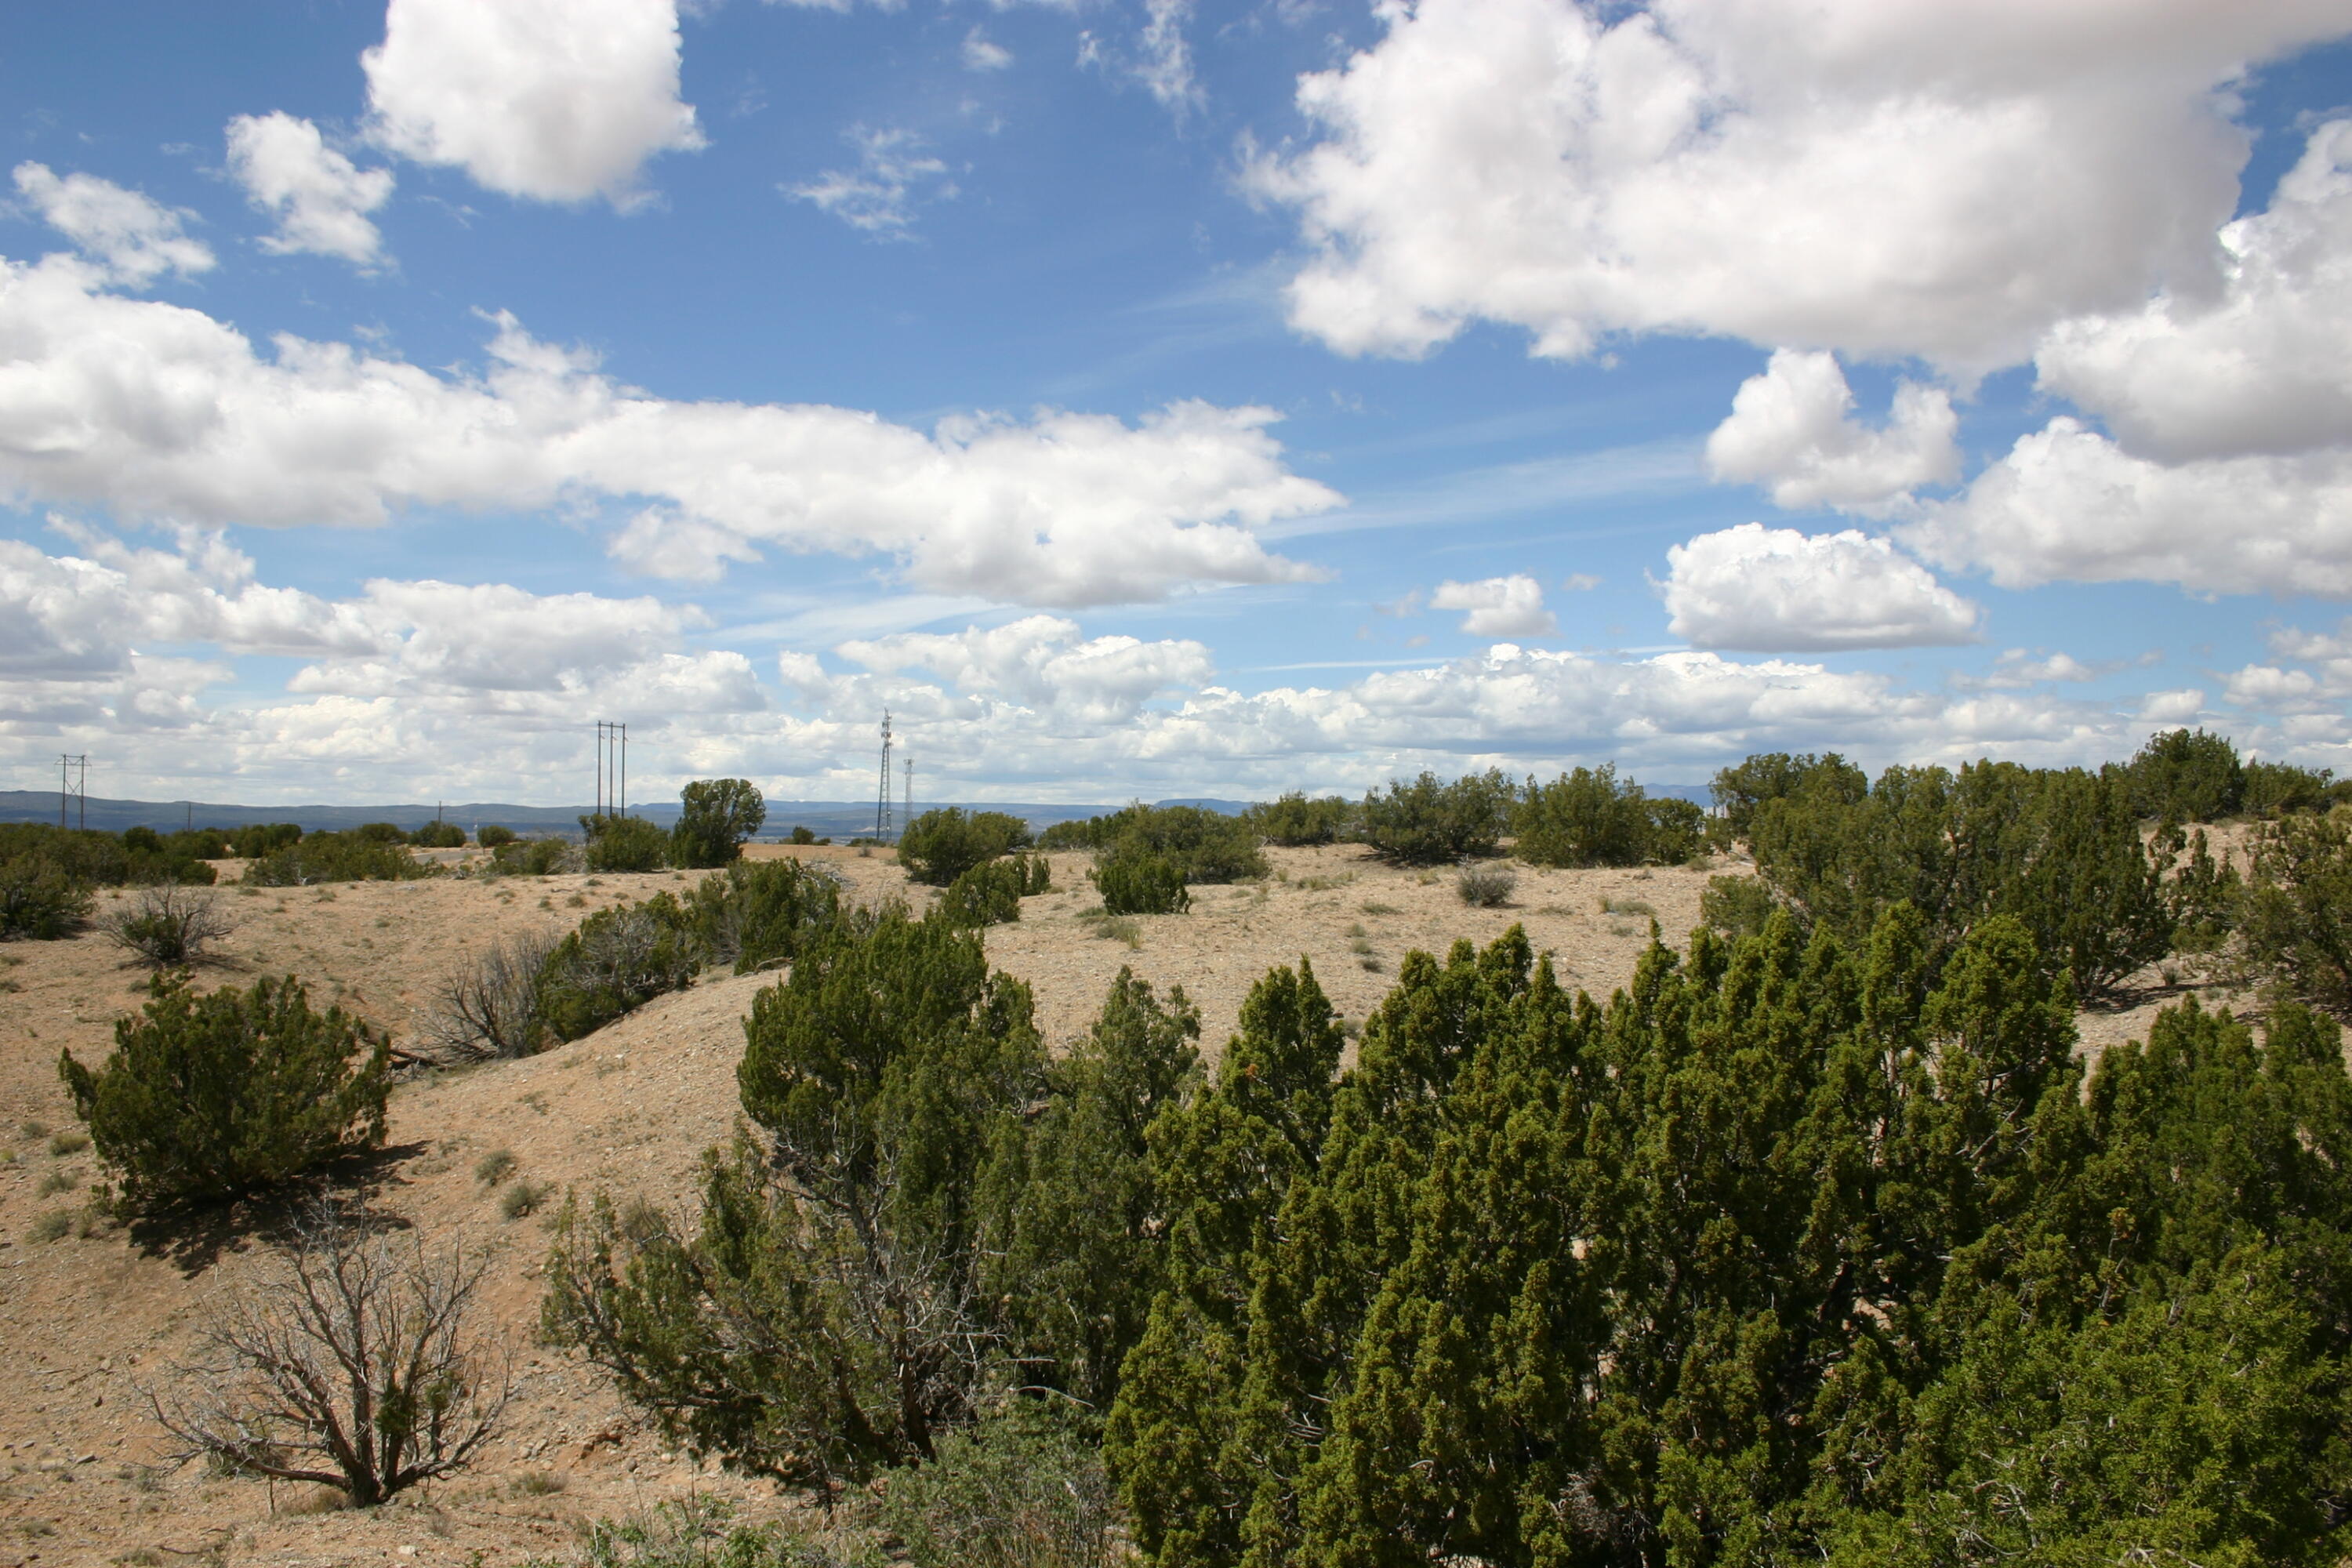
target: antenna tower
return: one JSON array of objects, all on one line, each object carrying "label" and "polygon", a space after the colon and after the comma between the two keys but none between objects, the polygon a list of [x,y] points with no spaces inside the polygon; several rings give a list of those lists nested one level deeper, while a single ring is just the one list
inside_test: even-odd
[{"label": "antenna tower", "polygon": [[902,763],[905,780],[903,808],[901,823],[902,829],[913,821],[915,816],[913,808],[915,764],[911,755],[907,755]]},{"label": "antenna tower", "polygon": [[890,713],[887,709],[880,727],[881,752],[877,822],[875,835],[877,839],[887,839],[892,834],[891,810],[892,781],[891,753],[893,742]]},{"label": "antenna tower", "polygon": [[68,826],[69,809],[77,815],[77,826],[87,829],[86,771],[89,759],[87,753],[60,755],[60,828]]}]

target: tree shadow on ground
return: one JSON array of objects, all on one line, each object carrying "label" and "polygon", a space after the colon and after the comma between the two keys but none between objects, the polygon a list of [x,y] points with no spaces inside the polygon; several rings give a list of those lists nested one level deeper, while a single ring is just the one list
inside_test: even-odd
[{"label": "tree shadow on ground", "polygon": [[147,1256],[169,1262],[190,1279],[215,1266],[225,1253],[243,1252],[257,1244],[284,1246],[321,1206],[331,1209],[345,1226],[372,1232],[412,1229],[412,1221],[379,1205],[384,1188],[407,1184],[398,1167],[431,1150],[430,1142],[415,1142],[347,1155],[327,1164],[306,1178],[222,1204],[177,1205],[136,1215],[126,1227],[131,1244]]}]

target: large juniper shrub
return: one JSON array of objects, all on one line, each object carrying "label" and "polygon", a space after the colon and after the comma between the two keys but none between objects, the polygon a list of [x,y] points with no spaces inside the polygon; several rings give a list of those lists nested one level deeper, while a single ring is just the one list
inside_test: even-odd
[{"label": "large juniper shrub", "polygon": [[585,836],[584,853],[586,869],[594,872],[617,873],[643,872],[661,868],[667,861],[671,847],[671,837],[651,821],[632,816],[586,814],[578,818]]},{"label": "large juniper shrub", "polygon": [[898,842],[898,859],[912,882],[945,888],[975,866],[1030,846],[1032,839],[1026,822],[1009,814],[991,811],[966,812],[959,807],[942,807],[922,813],[908,825]]},{"label": "large juniper shrub", "polygon": [[766,808],[762,795],[748,779],[733,778],[692,781],[682,787],[682,813],[670,833],[670,863],[683,868],[717,868],[738,860],[742,842],[758,832],[765,821]]},{"label": "large juniper shrub", "polygon": [[737,974],[748,973],[794,959],[815,933],[839,915],[840,884],[821,868],[792,860],[738,861],[720,874],[703,878],[684,900],[697,937],[709,962],[732,964]]},{"label": "large juniper shrub", "polygon": [[295,1178],[339,1156],[382,1143],[390,1057],[388,1039],[339,1007],[315,1013],[297,981],[262,979],[247,991],[231,987],[199,995],[183,973],[156,975],[141,1015],[117,1024],[114,1050],[96,1070],[62,1052],[59,1071],[124,1206],[140,1211],[179,1202],[219,1202]]},{"label": "large juniper shrub", "polygon": [[1098,857],[1089,874],[1100,892],[1105,910],[1111,916],[1183,913],[1191,905],[1183,867],[1174,857],[1150,850],[1135,840],[1123,840]]},{"label": "large juniper shrub", "polygon": [[1118,811],[1092,818],[1053,825],[1041,842],[1045,848],[1091,848],[1098,858],[1155,858],[1174,864],[1187,884],[1220,884],[1262,877],[1269,871],[1255,828],[1246,818],[1192,805],[1147,805],[1138,803]]},{"label": "large juniper shrub", "polygon": [[2244,957],[2255,976],[2280,987],[2285,994],[2323,1008],[2341,1018],[2352,1018],[2352,808],[2339,808],[2324,816],[2307,815],[2287,817],[2257,830],[2237,922]]},{"label": "large juniper shrub", "polygon": [[1271,802],[1256,802],[1243,813],[1242,820],[1263,842],[1290,847],[1323,845],[1355,837],[1359,830],[1358,804],[1343,796],[1307,797],[1303,792],[1292,791]]},{"label": "large juniper shrub", "polygon": [[1517,791],[1497,769],[1443,782],[1426,770],[1411,783],[1396,782],[1368,794],[1361,808],[1365,841],[1384,858],[1407,865],[1440,865],[1493,853],[1508,826]]},{"label": "large juniper shrub", "polygon": [[2181,729],[2153,735],[2126,768],[2134,806],[2142,817],[2186,823],[2210,823],[2240,812],[2244,803],[2247,777],[2237,750],[2227,736]]},{"label": "large juniper shrub", "polygon": [[1649,798],[1635,782],[1618,779],[1612,763],[1595,769],[1578,767],[1547,784],[1531,778],[1512,816],[1518,858],[1537,866],[1584,867],[1681,863],[1697,854],[1705,841],[1705,815],[1697,804],[1672,797]]},{"label": "large juniper shrub", "polygon": [[616,1372],[625,1395],[654,1411],[677,1440],[756,1471],[812,1482],[863,1479],[880,1467],[934,1458],[940,1436],[971,1415],[991,1342],[974,1285],[975,1188],[992,1128],[1028,1100],[1043,1063],[1025,985],[990,973],[976,932],[895,910],[847,916],[820,931],[782,982],[755,999],[738,1078],[752,1131],[707,1158],[700,1224],[688,1232],[645,1211],[624,1213],[606,1200],[561,1215],[544,1318],[548,1333]]},{"label": "large juniper shrub", "polygon": [[55,941],[73,935],[87,925],[93,901],[87,885],[76,879],[68,870],[39,856],[22,856],[0,863],[0,940],[17,938]]}]

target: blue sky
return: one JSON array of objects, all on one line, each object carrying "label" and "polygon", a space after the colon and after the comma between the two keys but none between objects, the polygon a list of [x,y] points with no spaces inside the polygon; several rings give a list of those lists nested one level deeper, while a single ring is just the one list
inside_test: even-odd
[{"label": "blue sky", "polygon": [[595,719],[627,721],[637,794],[727,772],[787,798],[861,796],[886,704],[929,798],[1084,800],[1360,788],[1403,773],[1617,762],[1638,779],[1691,784],[1752,750],[1837,748],[1869,762],[2120,758],[2156,728],[2200,722],[2263,754],[2352,772],[2352,15],[2335,4],[1873,0],[1334,4],[670,4],[666,0],[322,0],[226,8],[95,3],[26,10],[0,38],[7,149],[0,237],[0,764],[15,787],[43,787],[60,752],[88,752],[97,794],[241,800],[584,799]]}]

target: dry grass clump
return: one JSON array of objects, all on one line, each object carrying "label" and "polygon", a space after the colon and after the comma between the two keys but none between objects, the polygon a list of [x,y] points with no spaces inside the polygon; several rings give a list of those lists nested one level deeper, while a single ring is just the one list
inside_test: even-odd
[{"label": "dry grass clump", "polygon": [[1479,908],[1498,907],[1506,903],[1516,888],[1517,875],[1507,865],[1490,862],[1471,862],[1464,865],[1456,871],[1455,890],[1465,905]]}]

